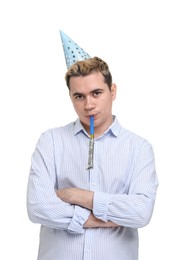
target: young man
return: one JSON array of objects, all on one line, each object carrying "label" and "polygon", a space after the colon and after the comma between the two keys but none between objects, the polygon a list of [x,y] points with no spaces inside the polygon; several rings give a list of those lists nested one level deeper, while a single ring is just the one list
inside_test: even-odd
[{"label": "young man", "polygon": [[[138,260],[138,229],[148,224],[151,218],[154,206],[158,182],[155,170],[154,156],[152,147],[148,141],[123,128],[118,121],[117,117],[112,114],[112,104],[116,97],[116,86],[112,81],[112,77],[107,64],[99,58],[95,57],[73,63],[69,68],[66,74],[66,82],[71,100],[78,117],[76,121],[62,127],[51,129],[42,134],[38,142],[33,156],[28,185],[27,201],[29,218],[34,222],[41,224],[40,241],[38,260],[112,260]],[[93,168],[87,169],[88,157],[88,148],[90,137],[90,116],[94,116],[94,145]]]}]

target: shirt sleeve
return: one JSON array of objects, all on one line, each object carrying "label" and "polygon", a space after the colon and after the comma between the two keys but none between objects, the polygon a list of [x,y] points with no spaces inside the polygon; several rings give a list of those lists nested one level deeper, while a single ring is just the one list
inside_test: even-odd
[{"label": "shirt sleeve", "polygon": [[56,173],[56,169],[54,157],[54,147],[52,135],[50,130],[42,134],[36,146],[36,148],[32,156],[31,168],[28,181],[27,194],[27,207],[28,215],[31,221],[43,225],[56,229],[68,230],[73,233],[83,233],[83,226],[90,214],[90,210],[64,202],[56,196],[55,188],[57,189]]},{"label": "shirt sleeve", "polygon": [[93,212],[96,217],[106,222],[109,220],[122,226],[135,228],[139,228],[144,226],[148,224],[151,218],[153,212],[156,195],[156,191],[158,186],[158,179],[156,174],[155,165],[154,155],[152,147],[149,143],[145,142],[140,148],[133,165],[132,170],[132,174],[129,186],[129,190],[127,193],[119,194],[109,194],[102,192],[94,191]]}]

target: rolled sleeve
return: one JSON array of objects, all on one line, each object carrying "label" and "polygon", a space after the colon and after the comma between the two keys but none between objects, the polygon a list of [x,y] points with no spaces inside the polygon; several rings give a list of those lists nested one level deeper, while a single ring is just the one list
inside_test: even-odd
[{"label": "rolled sleeve", "polygon": [[75,209],[73,217],[68,227],[68,230],[72,233],[76,233],[81,234],[85,231],[84,230],[83,226],[84,224],[87,220],[91,212],[90,211],[90,210],[83,208],[79,206],[75,206]]},{"label": "rolled sleeve", "polygon": [[109,202],[110,204],[110,195],[105,193],[100,192],[96,192],[94,193],[93,206],[93,213],[95,217],[102,220],[106,222],[108,221],[107,217]]}]

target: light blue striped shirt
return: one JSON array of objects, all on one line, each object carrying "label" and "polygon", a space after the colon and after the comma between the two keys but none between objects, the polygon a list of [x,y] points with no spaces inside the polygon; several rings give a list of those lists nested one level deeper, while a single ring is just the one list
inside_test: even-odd
[{"label": "light blue striped shirt", "polygon": [[[28,214],[31,221],[41,224],[39,252],[38,253],[38,260],[138,260],[138,228],[142,227],[148,224],[151,218],[154,206],[158,181],[155,169],[155,164],[153,151],[152,147],[148,141],[125,129],[121,126],[116,117],[114,117],[114,122],[106,132],[101,136],[95,139],[94,150],[94,168],[87,171],[89,137],[79,120],[62,127],[50,129],[43,133],[40,137],[32,157],[32,163],[28,182],[27,201]],[[55,189],[67,188],[69,187],[76,187],[94,191],[93,214],[98,218],[104,221],[113,221],[121,226],[112,228],[82,228],[90,214],[90,210],[63,202],[56,196]]]}]

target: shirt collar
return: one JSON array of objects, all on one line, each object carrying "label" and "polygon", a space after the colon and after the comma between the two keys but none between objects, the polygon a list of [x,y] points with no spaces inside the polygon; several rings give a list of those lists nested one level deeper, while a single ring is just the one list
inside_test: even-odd
[{"label": "shirt collar", "polygon": [[[113,116],[113,122],[110,126],[104,133],[102,136],[107,133],[110,132],[116,137],[119,135],[121,128],[121,126],[116,116]],[[73,134],[76,135],[80,132],[81,132],[85,133],[88,137],[89,136],[78,118],[74,123]]]},{"label": "shirt collar", "polygon": [[110,131],[111,131],[114,136],[117,137],[119,134],[121,130],[121,126],[116,116],[113,116],[113,123],[112,124],[107,131],[107,132]]},{"label": "shirt collar", "polygon": [[80,132],[84,132],[88,137],[88,135],[80,121],[79,118],[74,122],[73,134],[76,135]]}]

